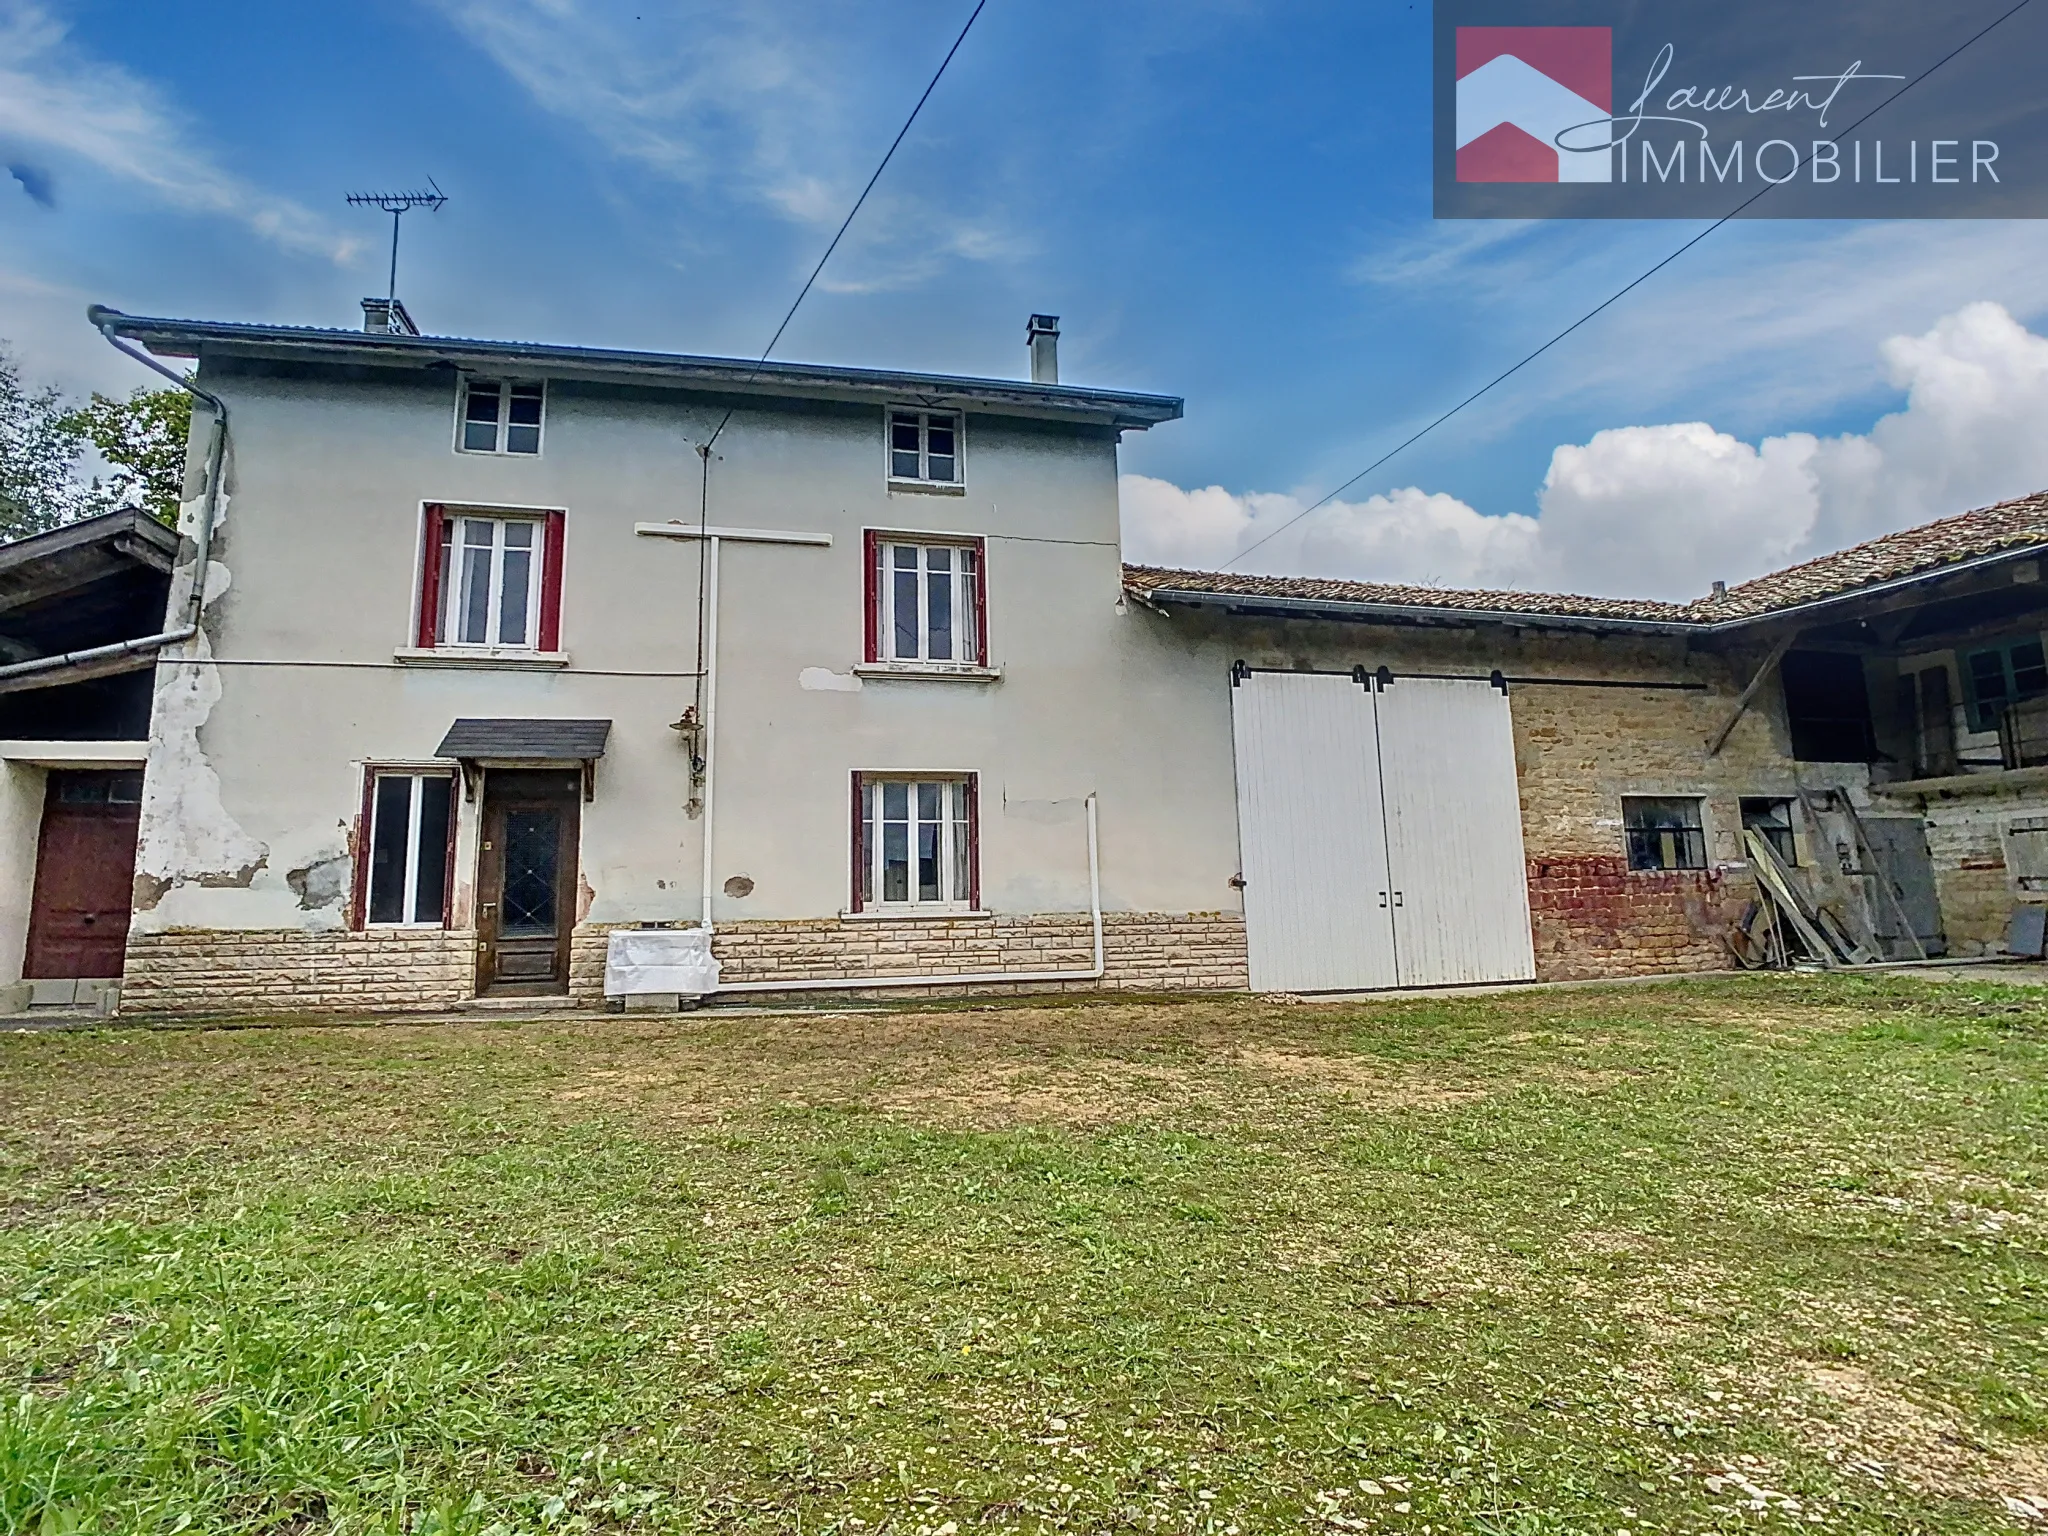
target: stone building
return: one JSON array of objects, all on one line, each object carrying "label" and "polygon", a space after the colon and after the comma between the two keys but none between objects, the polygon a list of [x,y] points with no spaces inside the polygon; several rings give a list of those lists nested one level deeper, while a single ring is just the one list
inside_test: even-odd
[{"label": "stone building", "polygon": [[[1684,604],[1422,589],[1133,568],[1120,560],[1116,474],[1120,436],[1177,419],[1179,399],[1060,383],[1052,318],[1031,319],[1031,380],[994,380],[427,337],[383,304],[362,332],[93,315],[116,345],[197,366],[183,538],[157,552],[156,606],[108,643],[154,678],[145,721],[93,740],[0,742],[12,775],[0,845],[0,963],[43,985],[23,940],[44,908],[60,760],[141,766],[128,848],[99,852],[133,893],[95,918],[126,940],[87,962],[132,1011],[439,1008],[481,997],[601,999],[609,954],[711,947],[719,990],[1355,989],[1723,968],[1753,888],[1750,829],[1875,953],[1974,952],[2001,944],[2014,903],[2048,900],[2043,555],[2048,497],[1972,512]],[[31,643],[0,689],[60,690],[93,663]]]}]

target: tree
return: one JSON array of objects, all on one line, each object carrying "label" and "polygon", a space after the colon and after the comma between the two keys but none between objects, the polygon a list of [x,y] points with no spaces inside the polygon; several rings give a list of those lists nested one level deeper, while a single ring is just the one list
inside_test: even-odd
[{"label": "tree", "polygon": [[136,505],[164,524],[175,525],[181,501],[191,417],[191,397],[179,388],[137,388],[123,401],[95,392],[88,404],[64,415],[62,423],[93,445],[116,472],[106,484],[95,479],[92,494],[104,499],[106,508]]},{"label": "tree", "polygon": [[32,389],[21,380],[19,368],[4,342],[0,342],[0,538],[13,539],[52,528],[112,505],[103,492],[80,484],[73,473],[86,440],[82,427],[71,420],[60,394],[53,388]]}]

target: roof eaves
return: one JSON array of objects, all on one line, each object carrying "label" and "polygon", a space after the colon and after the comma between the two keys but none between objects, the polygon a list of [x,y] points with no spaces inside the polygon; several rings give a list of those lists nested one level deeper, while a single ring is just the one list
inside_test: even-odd
[{"label": "roof eaves", "polygon": [[559,375],[641,379],[699,388],[756,394],[952,404],[1053,419],[1094,421],[1137,430],[1181,417],[1184,403],[1179,397],[998,379],[515,342],[132,316],[94,305],[92,320],[165,356],[195,356],[203,346],[247,354],[325,354],[377,365],[417,367],[437,363],[527,364]]},{"label": "roof eaves", "polygon": [[1679,636],[1698,634],[1702,626],[1690,620],[1580,614],[1534,609],[1509,609],[1421,604],[1405,604],[1156,586],[1133,589],[1146,603],[1217,608],[1250,616],[1311,618],[1351,622],[1435,626],[1496,625],[1523,628],[1550,628]]}]

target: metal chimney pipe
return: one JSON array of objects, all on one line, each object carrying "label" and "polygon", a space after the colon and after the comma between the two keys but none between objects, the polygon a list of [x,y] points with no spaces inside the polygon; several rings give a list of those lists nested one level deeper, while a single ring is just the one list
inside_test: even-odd
[{"label": "metal chimney pipe", "polygon": [[1059,335],[1059,316],[1034,314],[1029,317],[1027,335],[1032,383],[1055,384],[1059,383],[1057,354],[1057,346]]}]

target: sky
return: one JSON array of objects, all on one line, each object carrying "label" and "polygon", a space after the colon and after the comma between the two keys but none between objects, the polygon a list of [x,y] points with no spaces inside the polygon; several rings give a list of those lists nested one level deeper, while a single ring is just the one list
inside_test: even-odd
[{"label": "sky", "polygon": [[[76,393],[149,381],[85,325],[88,302],[149,314],[351,327],[386,276],[388,222],[344,203],[346,191],[438,183],[447,207],[406,215],[398,291],[429,333],[757,356],[972,8],[972,1],[351,0],[351,4],[93,0],[0,1],[0,332],[28,375]],[[1429,212],[1429,6],[1401,0],[992,0],[775,354],[791,360],[1013,377],[1025,373],[1025,316],[1060,314],[1063,380],[1185,396],[1186,418],[1123,442],[1126,555],[1153,563],[1221,566],[1697,232],[1685,222],[1434,222]],[[1243,559],[1236,568],[1392,581],[1686,598],[1873,535],[2048,485],[2048,229],[2032,222],[1757,223],[1729,224],[1481,402]]]}]

